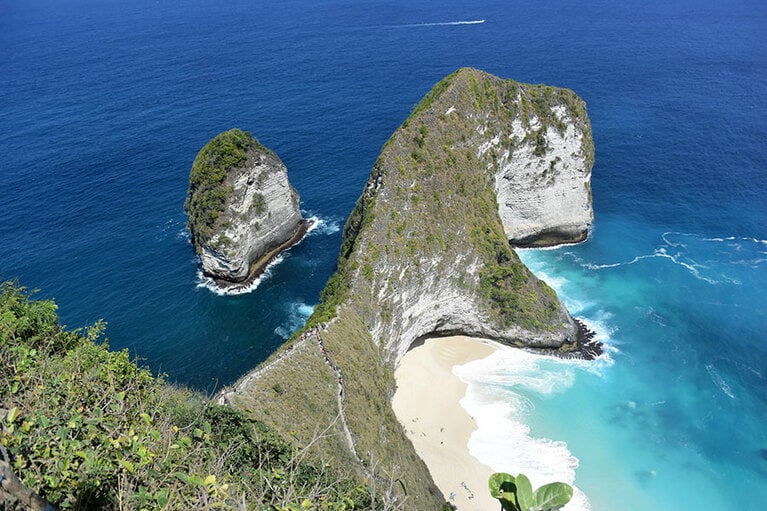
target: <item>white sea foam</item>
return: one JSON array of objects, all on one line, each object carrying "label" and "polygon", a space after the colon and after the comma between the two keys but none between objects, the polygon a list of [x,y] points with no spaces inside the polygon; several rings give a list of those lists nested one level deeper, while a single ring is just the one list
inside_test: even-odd
[{"label": "white sea foam", "polygon": [[[472,455],[495,471],[526,474],[535,487],[554,481],[562,481],[574,485],[579,461],[569,450],[565,442],[543,438],[535,438],[525,420],[526,416],[533,411],[534,406],[524,393],[544,396],[562,392],[573,386],[578,372],[604,366],[606,359],[599,361],[564,360],[553,357],[536,355],[519,350],[502,348],[485,359],[454,367],[453,372],[469,386],[461,404],[476,421],[478,428],[470,437],[469,450]],[[568,511],[582,511],[590,509],[588,498],[575,486],[575,497],[564,509]]]},{"label": "white sea foam", "polygon": [[[629,260],[617,262],[599,263],[587,261],[571,252],[564,252],[563,256],[569,257],[583,268],[596,271],[631,265],[651,259],[664,259],[683,268],[697,279],[713,285],[725,284],[742,285],[742,280],[725,273],[728,267],[742,266],[756,268],[767,262],[767,258],[761,257],[767,254],[759,249],[767,241],[748,237],[704,237],[698,234],[668,231],[661,235],[662,244],[654,249],[652,253],[638,255]],[[707,245],[712,243],[719,243],[724,246],[719,250],[711,250]]]},{"label": "white sea foam", "polygon": [[479,20],[464,20],[444,22],[429,22],[409,24],[395,25],[390,26],[393,28],[407,28],[424,27],[447,26],[472,25],[476,25],[485,23],[484,18]]},{"label": "white sea foam", "polygon": [[234,286],[226,289],[220,287],[210,278],[204,275],[202,271],[198,269],[197,274],[197,282],[196,287],[201,288],[205,288],[214,293],[220,296],[233,295],[239,295],[249,293],[257,289],[260,284],[272,275],[272,269],[285,259],[285,253],[278,256],[269,263],[262,274],[247,285]]},{"label": "white sea foam", "polygon": [[[289,254],[290,249],[301,244],[309,235],[315,232],[318,234],[332,234],[340,229],[337,222],[333,221],[327,221],[317,216],[311,216],[307,218],[309,225],[306,234],[286,251],[281,253],[268,264],[262,274],[247,285],[237,286],[223,289],[216,285],[212,279],[204,275],[200,269],[197,273],[197,287],[205,288],[220,296],[229,295],[239,295],[249,293],[257,289],[260,284],[272,275],[272,269],[284,260]],[[189,232],[185,230],[181,232]],[[199,258],[197,262],[199,266]]]},{"label": "white sea foam", "polygon": [[176,239],[180,239],[184,240],[189,244],[191,245],[191,235],[189,231],[185,226],[183,229],[179,230],[176,234]]},{"label": "white sea foam", "polygon": [[712,364],[706,365],[706,369],[709,374],[711,378],[713,383],[723,392],[732,399],[736,399],[730,387],[727,383]]},{"label": "white sea foam", "polygon": [[314,310],[314,306],[306,304],[302,302],[295,302],[288,305],[288,314],[287,321],[273,330],[276,334],[286,340],[298,329],[302,327]]},{"label": "white sea foam", "polygon": [[306,234],[314,233],[318,235],[329,235],[337,232],[341,229],[337,220],[327,220],[312,214],[308,219],[312,223]]}]

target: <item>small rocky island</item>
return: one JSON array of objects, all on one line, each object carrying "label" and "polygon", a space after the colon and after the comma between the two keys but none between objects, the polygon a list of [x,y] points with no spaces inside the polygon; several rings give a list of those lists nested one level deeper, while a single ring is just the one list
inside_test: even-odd
[{"label": "small rocky island", "polygon": [[235,128],[217,135],[202,148],[195,159],[190,173],[189,188],[184,207],[188,215],[188,227],[197,253],[201,260],[204,275],[211,278],[221,288],[230,289],[244,286],[261,274],[268,263],[280,253],[302,239],[310,224],[302,218],[299,207],[299,195],[289,182],[285,165],[275,153],[262,145],[249,133]]}]

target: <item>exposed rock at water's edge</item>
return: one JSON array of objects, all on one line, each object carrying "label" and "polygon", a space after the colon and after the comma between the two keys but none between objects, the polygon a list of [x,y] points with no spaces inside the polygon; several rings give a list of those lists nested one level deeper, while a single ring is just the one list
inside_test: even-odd
[{"label": "exposed rock at water's edge", "polygon": [[190,183],[185,209],[189,216],[188,226],[205,275],[222,288],[241,287],[261,273],[267,264],[283,250],[300,240],[306,232],[309,223],[301,217],[298,194],[288,181],[287,169],[276,154],[259,143],[250,133],[232,129],[217,136],[205,145],[195,158],[190,175]]}]

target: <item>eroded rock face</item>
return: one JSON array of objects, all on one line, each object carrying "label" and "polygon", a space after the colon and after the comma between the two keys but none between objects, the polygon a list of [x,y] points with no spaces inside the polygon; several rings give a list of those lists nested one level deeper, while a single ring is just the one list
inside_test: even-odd
[{"label": "eroded rock face", "polygon": [[381,345],[395,365],[417,338],[426,335],[459,333],[490,338],[517,346],[556,348],[575,341],[578,327],[552,290],[528,271],[509,246],[509,242],[528,245],[581,241],[587,234],[593,218],[589,185],[594,152],[584,103],[570,90],[507,81],[474,69],[462,69],[437,84],[383,148],[363,194],[346,227],[345,238],[352,269],[350,303],[365,319],[373,340]]},{"label": "eroded rock face", "polygon": [[582,241],[586,238],[593,220],[590,181],[593,158],[593,147],[588,119],[564,103],[555,103],[549,108],[555,119],[551,124],[543,125],[537,115],[526,122],[519,118],[513,120],[509,136],[518,142],[512,150],[505,150],[499,155],[495,172],[495,188],[501,220],[508,239],[515,245],[543,246]]},{"label": "eroded rock face", "polygon": [[263,146],[248,133],[235,129],[220,134],[202,149],[195,160],[190,178],[190,187],[186,207],[190,217],[189,227],[206,276],[214,278],[222,286],[240,283],[259,272],[268,260],[305,232],[305,222],[300,214],[298,194],[288,181],[287,169],[277,155]]}]

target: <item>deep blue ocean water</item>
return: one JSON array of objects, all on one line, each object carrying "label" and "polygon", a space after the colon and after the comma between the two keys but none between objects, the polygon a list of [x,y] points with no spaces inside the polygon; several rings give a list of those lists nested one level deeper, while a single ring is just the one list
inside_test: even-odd
[{"label": "deep blue ocean water", "polygon": [[[507,417],[506,432],[521,428],[529,466],[515,467],[521,448],[492,463],[530,472],[552,464],[557,474],[571,472],[595,510],[763,509],[767,494],[767,174],[767,5],[759,1],[475,1],[228,1],[5,0],[0,18],[0,279],[14,279],[57,300],[64,323],[75,328],[104,318],[111,347],[126,348],[172,380],[211,391],[232,381],[267,357],[306,318],[335,266],[343,226],[382,145],[434,82],[461,66],[474,66],[504,77],[571,88],[587,101],[596,147],[593,187],[596,219],[592,238],[584,244],[547,251],[524,251],[523,259],[557,288],[574,313],[594,325],[611,348],[607,359],[588,366],[509,354],[519,370],[487,372],[485,380],[471,384],[475,404],[520,405]],[[284,159],[306,215],[320,217],[322,225],[289,252],[252,293],[221,297],[200,286],[195,256],[186,234],[183,207],[191,161],[207,139],[233,126],[249,130]],[[483,436],[495,426],[481,423],[471,449],[481,457]]]}]

